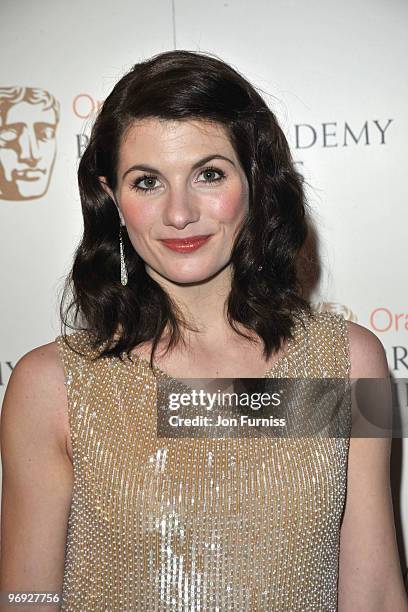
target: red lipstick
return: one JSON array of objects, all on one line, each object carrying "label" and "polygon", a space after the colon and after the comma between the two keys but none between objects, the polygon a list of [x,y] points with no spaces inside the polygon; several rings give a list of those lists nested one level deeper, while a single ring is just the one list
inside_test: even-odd
[{"label": "red lipstick", "polygon": [[189,237],[182,239],[166,239],[160,240],[164,245],[172,250],[179,252],[188,252],[195,251],[207,242],[211,237],[211,235],[195,236]]}]

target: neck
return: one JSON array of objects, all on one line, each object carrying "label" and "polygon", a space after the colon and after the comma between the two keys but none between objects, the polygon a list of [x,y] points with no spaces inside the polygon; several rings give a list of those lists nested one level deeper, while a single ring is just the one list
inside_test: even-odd
[{"label": "neck", "polygon": [[[226,266],[223,270],[209,279],[202,282],[192,283],[175,283],[159,275],[153,270],[147,270],[151,277],[163,287],[180,309],[187,322],[197,331],[184,330],[185,341],[192,346],[211,346],[218,345],[224,341],[239,337],[231,327],[226,316],[228,295],[231,289],[231,266]],[[247,335],[249,330],[244,330]]]}]

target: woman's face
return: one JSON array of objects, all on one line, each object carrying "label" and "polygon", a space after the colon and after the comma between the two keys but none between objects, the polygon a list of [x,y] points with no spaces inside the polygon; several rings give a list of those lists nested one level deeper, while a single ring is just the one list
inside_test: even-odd
[{"label": "woman's face", "polygon": [[[159,275],[177,283],[200,282],[216,274],[229,263],[234,238],[248,209],[248,182],[223,126],[219,124],[200,121],[166,121],[149,118],[133,124],[126,134],[119,150],[118,181],[115,196],[132,245],[146,264],[146,271],[155,279]],[[212,235],[199,249],[181,252],[168,248],[161,240],[187,238],[205,235]]]}]

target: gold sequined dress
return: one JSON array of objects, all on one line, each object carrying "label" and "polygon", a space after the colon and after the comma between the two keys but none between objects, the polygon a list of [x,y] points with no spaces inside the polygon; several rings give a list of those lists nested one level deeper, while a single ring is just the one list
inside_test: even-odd
[{"label": "gold sequined dress", "polygon": [[[84,357],[67,347],[60,335],[56,339],[65,373],[74,468],[74,484],[68,527],[61,610],[73,612],[100,611],[266,611],[335,611],[337,606],[340,524],[345,501],[349,437],[257,438],[157,438],[156,375],[167,377],[160,369],[151,370],[148,361],[136,356],[123,362],[112,356],[93,362],[88,358],[98,354],[90,348],[88,332],[80,330],[70,335],[70,342]],[[282,357],[265,374],[265,378],[349,378],[350,365],[346,322],[340,314],[316,313],[296,323],[294,336]]]}]

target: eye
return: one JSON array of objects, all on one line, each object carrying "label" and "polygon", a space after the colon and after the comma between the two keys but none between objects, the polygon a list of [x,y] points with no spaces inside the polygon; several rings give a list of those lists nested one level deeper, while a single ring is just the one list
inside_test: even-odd
[{"label": "eye", "polygon": [[[209,166],[202,170],[200,174],[204,174],[206,178],[205,182],[210,183],[219,182],[223,180],[226,176],[224,172],[223,171],[212,166]],[[211,178],[211,175],[215,175],[213,174],[217,174],[220,176],[217,178]]]},{"label": "eye", "polygon": [[48,124],[36,124],[36,130],[37,138],[42,141],[47,141],[52,139],[55,137],[55,133],[56,131],[55,126]]},{"label": "eye", "polygon": [[17,130],[10,128],[2,128],[0,131],[0,146],[7,146],[8,143],[11,143],[17,139],[19,134],[18,134]]},{"label": "eye", "polygon": [[[153,175],[144,175],[140,177],[139,177],[134,181],[132,182],[131,187],[131,188],[140,192],[149,192],[154,190],[156,188],[151,184],[157,181],[157,176]],[[146,180],[147,187],[140,187],[141,183],[145,182]]]}]

